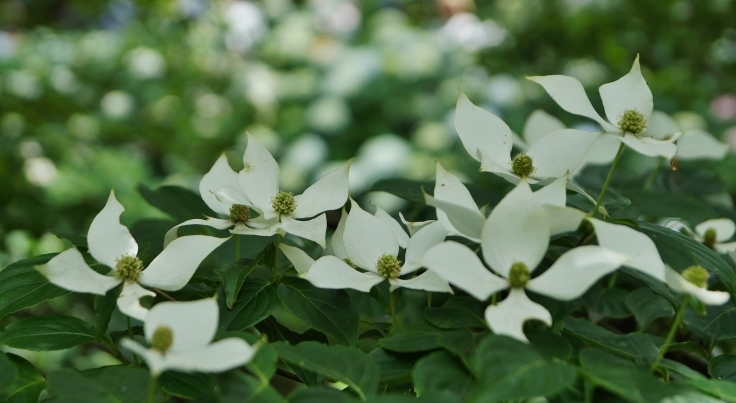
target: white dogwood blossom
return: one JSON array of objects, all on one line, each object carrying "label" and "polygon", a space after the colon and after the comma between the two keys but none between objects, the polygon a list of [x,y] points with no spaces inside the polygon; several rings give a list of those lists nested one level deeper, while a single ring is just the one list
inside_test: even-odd
[{"label": "white dogwood blossom", "polygon": [[619,140],[639,153],[650,156],[660,156],[670,159],[675,155],[677,148],[674,143],[679,135],[675,135],[664,141],[653,138],[646,133],[653,109],[653,99],[652,94],[641,73],[638,55],[629,73],[617,81],[602,85],[599,90],[605,111],[608,120],[603,119],[593,107],[580,81],[572,77],[560,75],[536,76],[527,78],[545,87],[548,94],[565,110],[571,113],[589,118],[597,122],[602,128],[605,133],[616,134]]},{"label": "white dogwood blossom", "polygon": [[687,294],[697,299],[704,304],[709,305],[721,305],[727,302],[730,298],[730,293],[722,291],[709,291],[707,288],[710,275],[704,267],[697,265],[686,268],[681,274],[667,266],[666,273],[667,285],[673,290],[677,292]]},{"label": "white dogwood blossom", "polygon": [[487,269],[473,250],[456,242],[448,241],[432,247],[423,256],[420,263],[444,279],[482,301],[504,289],[511,288],[507,297],[501,302],[486,309],[485,318],[494,333],[510,336],[527,342],[522,325],[528,320],[537,319],[548,325],[552,324],[551,314],[542,306],[528,299],[525,289],[560,300],[571,300],[577,298],[602,276],[615,270],[627,260],[626,256],[599,246],[587,246],[575,248],[565,253],[546,271],[535,278],[530,278],[548,250],[550,227],[544,210],[533,194],[528,184],[522,180],[493,210],[484,224],[481,237],[482,254],[486,263],[497,275]]},{"label": "white dogwood blossom", "polygon": [[704,221],[696,225],[693,230],[685,223],[679,220],[668,220],[664,225],[675,230],[682,232],[690,236],[719,253],[726,253],[736,251],[736,241],[726,242],[733,237],[736,232],[736,223],[730,219],[726,218],[719,218]]},{"label": "white dogwood blossom", "polygon": [[121,339],[121,346],[143,357],[146,361],[153,376],[156,377],[166,370],[209,372],[221,372],[241,366],[249,362],[257,350],[242,339],[233,337],[211,342],[217,330],[219,311],[216,301],[211,298],[201,300],[181,302],[163,302],[156,305],[151,309],[144,322],[145,339],[151,347],[147,348],[132,339]]},{"label": "white dogwood blossom", "polygon": [[198,235],[181,237],[170,243],[145,269],[141,260],[137,258],[138,246],[127,228],[118,221],[124,209],[111,192],[106,205],[94,219],[89,229],[87,239],[90,254],[99,262],[112,270],[111,275],[100,274],[88,266],[80,252],[75,248],[68,249],[53,258],[46,264],[37,268],[51,283],[71,291],[101,295],[105,295],[108,291],[123,282],[123,289],[117,301],[118,308],[125,314],[141,321],[145,318],[148,310],[140,305],[140,298],[156,294],[140,286],[142,285],[167,291],[179,290],[187,284],[199,265],[211,252],[228,239]]}]

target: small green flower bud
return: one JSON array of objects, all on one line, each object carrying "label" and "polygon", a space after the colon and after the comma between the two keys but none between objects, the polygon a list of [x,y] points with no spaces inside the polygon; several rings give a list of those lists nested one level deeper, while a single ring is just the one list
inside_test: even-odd
[{"label": "small green flower bud", "polygon": [[116,265],[114,274],[117,279],[122,280],[128,280],[137,281],[141,274],[144,266],[141,260],[134,256],[124,255],[116,260]]},{"label": "small green flower bud", "polygon": [[512,288],[523,288],[527,283],[530,279],[530,272],[528,268],[525,263],[521,262],[514,262],[510,270],[508,279],[510,284]]},{"label": "small green flower bud", "polygon": [[290,214],[297,209],[297,205],[292,192],[279,191],[277,195],[272,198],[272,206],[274,210],[280,214]]},{"label": "small green flower bud", "polygon": [[642,134],[646,129],[647,125],[647,121],[641,113],[636,110],[632,109],[628,109],[623,112],[619,119],[618,123],[619,127],[625,131],[638,135]]},{"label": "small green flower bud", "polygon": [[714,250],[714,246],[716,241],[717,234],[715,229],[713,228],[708,228],[705,232],[703,236],[703,244],[709,248]]},{"label": "small green flower bud", "polygon": [[173,334],[170,328],[166,326],[159,326],[154,332],[151,341],[151,347],[156,350],[157,350],[163,354],[166,353],[171,346],[173,342]]},{"label": "small green flower bud", "polygon": [[703,289],[707,288],[707,283],[709,276],[708,271],[700,265],[694,265],[696,266],[691,266],[684,270],[681,274],[687,281],[696,286]]},{"label": "small green flower bud", "polygon": [[230,218],[234,223],[239,224],[244,224],[249,220],[250,216],[250,211],[248,206],[243,205],[239,204],[235,204],[230,207]]},{"label": "small green flower bud", "polygon": [[519,154],[515,156],[512,162],[512,171],[517,175],[521,177],[526,177],[531,175],[535,170],[533,163],[532,158],[527,155],[523,154]]},{"label": "small green flower bud", "polygon": [[386,278],[395,278],[399,275],[401,268],[401,263],[398,259],[396,255],[388,254],[383,254],[378,260],[375,267],[378,274]]},{"label": "small green flower bud", "polygon": [[342,260],[352,268],[355,269],[357,269],[357,267],[350,259],[346,258]]}]

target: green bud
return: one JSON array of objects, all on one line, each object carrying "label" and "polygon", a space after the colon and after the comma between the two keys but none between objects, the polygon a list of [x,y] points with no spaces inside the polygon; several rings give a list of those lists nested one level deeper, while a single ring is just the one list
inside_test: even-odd
[{"label": "green bud", "polygon": [[508,279],[510,284],[512,288],[523,288],[531,278],[529,270],[525,263],[521,262],[514,262],[510,270]]},{"label": "green bud", "polygon": [[248,206],[243,205],[239,204],[235,204],[230,207],[230,218],[234,223],[239,224],[244,224],[249,220],[250,216],[250,211]]},{"label": "green bud", "polygon": [[143,270],[144,266],[141,260],[134,256],[124,255],[116,260],[116,265],[114,274],[117,279],[122,280],[128,280],[137,281]]},{"label": "green bud", "polygon": [[398,259],[396,255],[388,254],[383,254],[378,260],[376,264],[375,268],[378,274],[386,278],[397,278],[400,272],[401,268],[401,263]]},{"label": "green bud", "polygon": [[715,229],[713,228],[708,228],[705,232],[703,236],[703,244],[711,249],[714,249],[714,245],[715,245],[717,234]]},{"label": "green bud", "polygon": [[632,109],[628,109],[623,112],[619,119],[618,123],[619,127],[625,131],[638,135],[642,134],[646,129],[647,125],[647,121],[641,113],[636,110]]},{"label": "green bud", "polygon": [[687,281],[696,286],[703,289],[707,288],[707,283],[709,276],[708,271],[700,265],[696,265],[689,267],[682,272],[682,275]]},{"label": "green bud", "polygon": [[291,214],[298,207],[292,192],[279,191],[277,195],[272,198],[272,206],[277,213],[281,214]]},{"label": "green bud", "polygon": [[157,350],[163,354],[166,353],[171,346],[173,342],[173,334],[170,328],[166,326],[159,326],[154,332],[151,341],[151,347],[156,350]]},{"label": "green bud", "polygon": [[530,176],[535,170],[533,163],[532,158],[525,154],[519,154],[515,156],[512,162],[512,170],[517,176],[524,177]]}]

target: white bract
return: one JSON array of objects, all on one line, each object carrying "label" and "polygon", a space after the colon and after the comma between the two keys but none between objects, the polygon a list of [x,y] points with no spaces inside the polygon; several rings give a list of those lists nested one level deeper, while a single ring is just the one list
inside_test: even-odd
[{"label": "white bract", "polygon": [[513,143],[513,136],[511,130],[500,118],[474,104],[462,93],[457,103],[454,121],[455,127],[463,145],[470,156],[481,163],[481,170],[494,173],[515,184],[524,176],[530,184],[557,178],[575,169],[598,137],[596,133],[572,129],[564,129],[545,134],[534,142],[524,154],[519,154],[512,159],[511,154]]},{"label": "white bract", "polygon": [[[290,193],[279,190],[279,167],[273,157],[252,135],[248,135],[248,143],[243,157],[244,167],[238,174],[238,187],[227,183],[214,191],[217,200],[223,204],[249,206],[261,215],[247,221],[242,225],[237,225],[230,231],[234,234],[255,235],[264,236],[289,233],[315,242],[325,248],[326,217],[323,212],[340,208],[344,205],[348,197],[348,178],[351,161],[346,162],[342,167],[326,174],[308,188],[300,195],[295,196]],[[304,222],[299,219],[312,218]]]},{"label": "white bract", "polygon": [[709,305],[721,305],[727,302],[730,298],[730,293],[721,291],[711,291],[707,290],[707,282],[709,275],[706,269],[701,266],[693,266],[686,269],[681,274],[669,267],[666,268],[666,274],[667,284],[672,290],[689,295],[697,299],[704,304]]},{"label": "white bract", "polygon": [[118,308],[125,314],[142,321],[149,311],[140,305],[140,299],[146,296],[154,296],[154,293],[140,286],[139,284],[167,291],[175,291],[184,287],[191,278],[199,265],[211,252],[228,239],[198,235],[181,237],[170,243],[144,270],[143,263],[137,258],[138,246],[127,228],[118,221],[124,209],[112,191],[105,206],[94,219],[88,232],[87,240],[90,254],[99,262],[112,269],[111,276],[100,274],[88,266],[80,252],[75,248],[68,249],[53,258],[46,264],[37,268],[51,283],[71,291],[103,295],[116,286],[123,282],[123,289],[117,301]]},{"label": "white bract", "polygon": [[211,342],[217,330],[219,311],[217,303],[214,299],[209,298],[201,300],[182,302],[162,302],[153,307],[145,319],[144,326],[145,339],[150,345],[149,349],[130,339],[121,339],[121,346],[143,357],[146,361],[153,376],[156,377],[166,370],[209,372],[221,372],[244,365],[250,361],[257,350],[242,339],[233,337]]},{"label": "white bract", "polygon": [[549,95],[565,110],[571,113],[589,118],[597,122],[602,128],[605,133],[616,134],[618,139],[639,153],[650,156],[660,156],[670,159],[675,155],[677,148],[674,143],[678,136],[676,135],[664,141],[646,135],[647,126],[651,118],[653,107],[653,99],[652,94],[641,73],[638,55],[629,73],[617,81],[602,85],[599,90],[605,111],[608,120],[603,119],[593,107],[581,83],[573,77],[558,75],[527,77],[531,80],[543,86]]},{"label": "white bract", "polygon": [[[372,287],[385,280],[389,281],[391,290],[402,287],[435,292],[453,292],[446,281],[429,271],[405,280],[399,277],[414,273],[422,267],[418,260],[428,248],[441,242],[446,238],[447,232],[438,221],[419,228],[410,238],[398,222],[381,209],[377,209],[376,215],[372,215],[363,210],[356,202],[352,201],[349,215],[344,212],[332,239],[332,244],[334,256],[323,256],[315,262],[310,262],[305,253],[295,248],[288,249],[284,252],[301,274],[299,275],[319,288],[350,288],[368,293]],[[400,247],[406,249],[403,265],[398,258]]]},{"label": "white bract", "polygon": [[665,226],[682,232],[694,238],[705,245],[719,253],[727,253],[736,250],[736,241],[728,242],[724,242],[732,238],[736,232],[736,223],[727,218],[719,218],[707,220],[696,225],[694,230],[681,221],[677,220],[670,220],[665,223]]},{"label": "white bract", "polygon": [[710,134],[701,130],[690,130],[678,135],[682,132],[676,122],[668,115],[663,112],[654,110],[652,113],[647,129],[646,134],[656,139],[660,140],[667,141],[673,138],[677,138],[677,150],[675,157],[679,160],[696,160],[703,159],[720,160],[728,153],[729,147],[728,145],[719,141]]},{"label": "white bract", "polygon": [[494,333],[510,336],[527,342],[522,326],[527,320],[536,319],[548,325],[552,324],[551,314],[542,306],[530,300],[525,293],[525,289],[560,300],[571,300],[579,297],[599,278],[615,270],[626,261],[626,256],[599,246],[586,246],[573,249],[563,254],[547,271],[535,278],[530,278],[546,253],[549,242],[550,228],[544,209],[534,196],[528,184],[522,180],[493,210],[484,224],[481,236],[482,254],[487,265],[499,275],[494,274],[486,268],[473,250],[456,242],[448,241],[430,248],[421,259],[421,263],[431,271],[480,300],[485,300],[493,294],[508,288],[512,288],[505,300],[486,309],[485,318]]}]

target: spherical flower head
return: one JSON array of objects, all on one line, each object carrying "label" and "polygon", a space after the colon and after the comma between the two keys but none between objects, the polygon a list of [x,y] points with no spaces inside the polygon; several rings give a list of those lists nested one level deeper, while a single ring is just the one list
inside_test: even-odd
[{"label": "spherical flower head", "polygon": [[694,265],[696,266],[691,266],[686,269],[681,273],[682,277],[686,279],[690,283],[700,288],[705,289],[707,288],[707,281],[709,277],[708,271],[700,265]]},{"label": "spherical flower head", "polygon": [[713,249],[717,238],[717,233],[715,229],[713,228],[708,228],[705,232],[703,236],[703,244],[708,247],[712,249]]},{"label": "spherical flower head", "polygon": [[401,263],[398,259],[396,255],[388,254],[383,254],[378,260],[375,267],[378,274],[386,278],[397,278],[401,270]]},{"label": "spherical flower head", "polygon": [[297,205],[292,192],[279,191],[276,196],[272,197],[272,206],[274,210],[280,214],[290,214],[296,210]]},{"label": "spherical flower head", "polygon": [[156,350],[164,354],[166,353],[173,343],[173,332],[169,327],[165,326],[159,326],[154,332],[151,341],[151,347]]},{"label": "spherical flower head", "polygon": [[523,288],[531,278],[529,269],[525,263],[521,262],[514,262],[510,270],[508,279],[510,284],[512,288]]},{"label": "spherical flower head", "polygon": [[250,218],[250,212],[248,206],[243,205],[239,204],[235,204],[230,207],[230,218],[234,223],[239,224],[243,224],[247,222]]},{"label": "spherical flower head", "polygon": [[641,113],[636,110],[632,109],[627,109],[621,115],[618,122],[618,126],[626,132],[632,133],[636,135],[640,135],[646,130],[647,126],[647,120]]},{"label": "spherical flower head", "polygon": [[126,280],[137,281],[141,274],[144,266],[141,260],[135,256],[125,255],[116,260],[115,277],[120,280]]},{"label": "spherical flower head", "polygon": [[512,169],[513,173],[521,177],[526,177],[531,175],[535,170],[533,165],[533,161],[531,157],[525,154],[519,154],[515,156],[512,162]]}]

